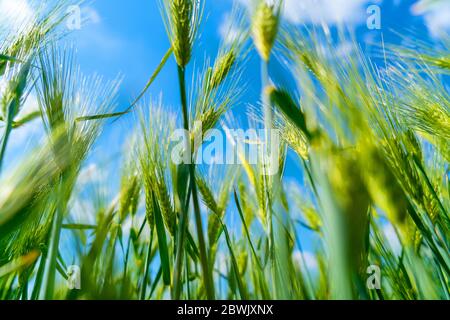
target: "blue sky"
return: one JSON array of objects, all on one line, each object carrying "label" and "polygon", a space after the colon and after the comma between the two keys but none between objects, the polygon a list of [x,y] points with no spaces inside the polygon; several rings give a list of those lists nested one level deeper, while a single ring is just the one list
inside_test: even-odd
[{"label": "blue sky", "polygon": [[[139,92],[169,46],[159,9],[158,0],[136,0],[125,2],[118,0],[96,0],[83,7],[83,15],[92,21],[82,26],[81,30],[75,30],[70,39],[78,50],[79,61],[86,72],[97,72],[111,79],[121,73],[124,77],[121,95],[124,106]],[[404,32],[410,30],[419,38],[433,40],[429,32],[436,33],[433,29],[445,27],[448,35],[450,28],[450,22],[424,23],[428,20],[438,20],[443,18],[429,18],[438,14],[411,15],[411,7],[418,1],[412,0],[383,1],[351,0],[287,0],[285,16],[288,21],[300,24],[312,22],[316,24],[319,18],[331,23],[342,21],[349,27],[354,28],[362,46],[379,43],[381,32],[388,43],[398,41],[391,31]],[[221,40],[221,26],[225,24],[233,2],[229,0],[206,0],[206,20],[203,24],[200,38],[196,45],[195,64],[202,65],[204,56],[214,57]],[[164,92],[164,103],[176,106],[179,102],[177,87],[173,84],[173,76],[176,71],[173,60],[157,80],[149,93],[154,96]],[[366,26],[366,8],[372,4],[378,4],[381,8],[382,30],[368,30]],[[251,83],[260,83],[252,80],[258,75],[248,65],[244,81]],[[441,13],[450,21],[450,9]],[[250,92],[259,92],[259,88],[251,86]],[[250,0],[237,0],[239,4]]]},{"label": "blue sky", "polygon": [[[123,78],[118,109],[124,109],[140,91],[168,48],[169,44],[159,9],[159,0],[135,0],[125,2],[121,0],[88,0],[81,8],[83,19],[89,20],[81,25],[81,30],[74,30],[66,40],[77,49],[78,61],[85,73],[97,73],[108,79],[114,79],[120,74]],[[348,28],[354,31],[362,48],[380,44],[382,34],[386,43],[395,43],[399,41],[395,32],[413,34],[416,38],[430,42],[439,40],[440,35],[450,35],[450,1],[441,0],[441,4],[425,5],[433,0],[285,0],[284,19],[290,23],[299,24],[316,25],[323,21],[331,25],[341,22]],[[221,32],[227,24],[227,18],[232,8],[233,0],[207,0],[205,9],[206,17],[201,29],[200,37],[196,44],[192,65],[202,66],[205,56],[214,58],[223,36]],[[179,98],[177,85],[174,81],[176,70],[173,58],[148,92],[147,99],[157,98],[162,92],[164,104],[179,111]],[[241,101],[243,105],[235,106],[234,110],[245,110],[245,104],[257,105],[260,91],[259,67],[257,56],[253,52],[244,69],[243,81],[247,89]],[[0,24],[17,27],[34,12],[33,5],[41,1],[23,0],[0,0],[0,11],[10,11],[15,18],[9,20],[2,15]],[[118,152],[127,138],[130,126],[135,121],[129,117],[108,125],[102,144],[110,151],[116,146]],[[366,26],[367,15],[366,10],[373,3],[381,7],[381,30],[369,30]],[[283,76],[276,63],[272,63],[271,70],[274,79],[283,81]],[[28,128],[21,132],[19,142],[29,142]],[[234,0],[238,4],[246,8],[252,0]],[[30,108],[35,107],[35,100],[29,99]],[[345,43],[340,49],[346,51]]]},{"label": "blue sky", "polygon": [[[124,77],[121,92],[120,107],[124,108],[140,91],[166,51],[169,45],[163,22],[160,16],[158,0],[136,0],[125,2],[118,0],[96,0],[83,7],[82,14],[92,21],[82,26],[81,30],[75,30],[69,39],[78,50],[79,61],[86,72],[96,72],[108,78],[113,78],[120,74]],[[286,0],[285,19],[292,23],[303,24],[317,23],[320,19],[332,24],[340,20],[354,30],[362,47],[379,44],[382,34],[386,42],[399,42],[398,37],[393,32],[413,33],[415,37],[429,41],[435,41],[438,37],[436,29],[443,33],[450,34],[450,9],[448,4],[428,11],[424,11],[419,15],[412,15],[412,6],[418,2],[414,0],[300,0]],[[206,0],[206,20],[202,25],[200,38],[196,45],[194,64],[201,67],[206,56],[214,57],[222,37],[221,30],[226,23],[233,1],[229,0]],[[174,83],[175,65],[172,59],[149,91],[149,97],[156,97],[162,92],[164,104],[172,106],[178,111],[179,98],[177,85]],[[252,56],[245,68],[244,82],[249,86],[243,100],[256,105],[260,89],[259,72],[257,59]],[[366,26],[367,7],[373,3],[381,7],[382,30],[368,30]],[[279,74],[276,65],[271,69],[275,77]],[[250,0],[236,0],[244,5]]]},{"label": "blue sky", "polygon": [[[95,0],[84,4],[81,11],[84,18],[90,20],[75,31],[65,40],[76,48],[78,60],[84,73],[98,73],[108,79],[113,79],[120,75],[123,77],[118,109],[125,109],[144,86],[153,71],[169,47],[168,41],[158,4],[159,0]],[[382,35],[386,43],[398,43],[399,38],[395,33],[412,34],[415,38],[429,42],[438,42],[440,37],[450,34],[450,1],[444,1],[440,4],[426,6],[429,1],[403,0],[286,0],[284,19],[291,23],[312,25],[324,21],[332,25],[341,22],[354,31],[362,48],[370,49],[370,46],[380,44]],[[207,19],[202,25],[200,37],[195,47],[193,65],[202,66],[205,57],[214,58],[223,36],[223,31],[233,4],[232,0],[206,0],[205,14]],[[120,160],[119,153],[130,140],[131,128],[137,121],[132,115],[115,122],[108,122],[105,131],[96,147],[93,159],[108,163],[114,167]],[[148,93],[147,99],[156,98],[161,94],[164,104],[171,107],[175,110],[179,110],[179,97],[175,63],[172,58]],[[233,109],[238,113],[245,109],[246,104],[257,105],[260,91],[259,67],[256,54],[252,53],[244,69],[243,79],[247,89],[240,104]],[[9,10],[19,17],[11,20],[0,17],[0,22],[13,28],[18,26],[24,18],[33,14],[33,7],[28,0],[0,0],[0,11]],[[11,159],[25,146],[31,148],[39,135],[39,124],[32,124],[17,132],[9,150],[9,158]],[[366,25],[367,14],[365,9],[374,4],[381,7],[381,30],[369,30]],[[286,175],[292,179],[298,175],[298,166],[291,161]],[[270,71],[277,80],[282,74],[274,62]],[[247,7],[249,0],[236,0],[239,5]],[[36,101],[31,97],[28,102],[31,108],[35,107]],[[87,166],[94,172],[97,168]]]}]

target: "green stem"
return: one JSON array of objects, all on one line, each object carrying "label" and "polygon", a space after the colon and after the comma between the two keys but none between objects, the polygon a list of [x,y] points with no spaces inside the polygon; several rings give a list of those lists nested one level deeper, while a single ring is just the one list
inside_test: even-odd
[{"label": "green stem", "polygon": [[40,290],[42,282],[45,265],[47,254],[47,253],[42,251],[38,269],[31,297],[31,300],[36,300],[38,297]]},{"label": "green stem", "polygon": [[131,240],[131,236],[129,236],[127,243],[126,253],[125,255],[124,268],[122,280],[122,297],[124,297],[126,293],[127,285],[127,276],[128,268],[129,256]]},{"label": "green stem", "polygon": [[[262,100],[264,111],[264,120],[266,136],[267,142],[271,141],[270,140],[270,130],[272,129],[273,123],[273,117],[272,110],[269,99],[268,95],[265,92],[265,90],[270,83],[269,82],[268,61],[262,60],[261,61],[261,66],[262,88]],[[271,144],[267,144],[268,147]]]},{"label": "green stem", "polygon": [[[269,62],[262,59],[261,62],[261,74],[262,86],[261,97],[263,106],[264,114],[265,138],[265,149],[263,154],[264,160],[264,166],[266,163],[266,161],[270,161],[271,157],[271,143],[272,145],[271,136],[271,132],[273,128],[273,117],[272,110],[269,98],[265,91],[269,84],[269,75],[268,66]],[[273,224],[273,220],[272,203],[268,194],[268,218],[267,225],[269,236],[269,249],[272,268],[272,283],[276,285],[276,264],[274,243]],[[265,178],[266,184],[270,178],[267,175]],[[275,285],[274,291],[277,292],[277,289]],[[278,181],[276,177],[274,181]],[[274,186],[276,189],[277,185]]]},{"label": "green stem", "polygon": [[[181,295],[182,275],[182,266],[184,251],[184,246],[186,234],[187,222],[189,218],[189,203],[185,204],[181,202],[182,212],[178,230],[177,235],[176,252],[174,272],[173,282],[174,280],[173,291],[173,297],[175,300],[179,300]],[[178,75],[181,98],[183,118],[183,123],[186,136],[185,137],[185,146],[186,152],[190,150],[189,131],[189,120],[187,110],[187,101],[185,87],[185,70],[178,66]]]},{"label": "green stem", "polygon": [[143,279],[141,292],[140,296],[140,300],[145,300],[146,292],[148,277],[150,266],[151,254],[152,250],[153,238],[153,228],[151,228],[150,235],[150,242],[148,248],[145,264],[144,274]]},{"label": "green stem", "polygon": [[54,214],[50,236],[49,245],[45,265],[43,276],[43,281],[39,297],[40,300],[49,300],[54,299],[55,276],[57,268],[57,263],[58,251],[62,226],[65,213],[67,208],[67,204],[72,187],[69,187],[67,182],[70,175],[68,171],[62,173],[58,181],[59,184],[56,191],[58,196],[57,200],[56,210]]},{"label": "green stem", "polygon": [[60,206],[55,213],[54,221],[53,221],[49,246],[49,250],[47,256],[43,277],[43,287],[41,288],[41,292],[39,296],[39,300],[49,300],[53,299],[55,279],[56,264],[59,244],[60,237],[60,233],[63,219],[63,211]]},{"label": "green stem", "polygon": [[8,112],[8,116],[7,118],[6,125],[3,137],[1,144],[0,151],[0,173],[2,170],[4,157],[6,149],[7,144],[12,130],[12,117],[10,117],[10,112]]},{"label": "green stem", "polygon": [[28,271],[24,271],[28,274],[27,275],[24,280],[21,289],[22,293],[21,291],[22,296],[21,299],[24,300],[28,300],[28,288],[29,276],[28,272],[30,271],[26,270]]},{"label": "green stem", "polygon": [[[189,161],[190,187],[192,195],[197,235],[199,243],[200,259],[203,272],[203,279],[207,297],[210,300],[214,299],[214,286],[209,266],[204,235],[198,195],[195,179],[195,165],[193,159],[192,151],[190,145],[190,140],[189,133],[190,129],[187,102],[185,78],[185,68],[178,66],[178,74],[180,90],[182,108],[184,128],[187,136],[185,140],[186,144],[186,152],[189,152]],[[180,286],[182,254],[186,232],[188,216],[188,210],[185,210],[181,218],[180,225],[181,232],[179,235],[179,243],[177,250],[181,250],[179,256],[177,253],[176,267],[177,279],[175,283],[174,299],[179,299],[180,293]]]},{"label": "green stem", "polygon": [[181,293],[181,288],[182,280],[181,282],[182,268],[182,264],[184,252],[184,244],[186,232],[186,228],[189,212],[188,210],[190,198],[190,190],[189,188],[186,203],[181,203],[182,209],[182,213],[179,224],[178,229],[176,241],[176,252],[174,273],[173,282],[174,280],[173,297],[175,300],[179,300]]}]

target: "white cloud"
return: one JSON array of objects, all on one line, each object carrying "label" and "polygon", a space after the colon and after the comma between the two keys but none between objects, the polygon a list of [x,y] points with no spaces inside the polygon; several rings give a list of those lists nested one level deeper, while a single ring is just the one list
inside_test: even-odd
[{"label": "white cloud", "polygon": [[[31,5],[29,0],[0,0],[0,27],[8,30],[15,31],[26,29],[36,17],[36,8]],[[98,12],[92,6],[83,6],[80,13],[83,20],[88,23],[97,24],[101,23],[101,18]],[[68,6],[68,13],[70,13],[70,8],[74,6]]]},{"label": "white cloud", "polygon": [[[324,23],[331,25],[342,23],[354,25],[366,22],[367,15],[366,10],[369,5],[380,3],[382,0],[301,0],[285,0],[283,13],[286,20],[296,24],[319,24]],[[249,7],[252,1],[250,0],[240,0],[238,1],[248,7]]]},{"label": "white cloud", "polygon": [[100,169],[95,163],[91,163],[82,169],[78,177],[78,183],[80,187],[87,185],[91,183],[100,183],[104,180],[102,171]]},{"label": "white cloud", "polygon": [[305,265],[306,264],[307,269],[310,271],[316,271],[318,268],[318,263],[316,258],[314,254],[310,252],[306,251],[300,252],[302,251],[296,250],[293,254],[293,258],[295,263],[301,266]]},{"label": "white cloud", "polygon": [[94,202],[87,199],[82,199],[78,197],[71,202],[70,209],[70,217],[74,222],[82,224],[95,224],[95,215],[96,209],[93,204]]},{"label": "white cloud", "polygon": [[284,14],[287,20],[294,23],[309,23],[318,24],[323,23],[332,24],[345,23],[354,24],[364,22],[367,16],[365,11],[367,0],[306,0],[304,1],[288,0],[285,3],[285,7]]},{"label": "white cloud", "polygon": [[447,36],[450,32],[450,1],[438,1],[434,2],[424,1],[419,1],[413,5],[411,9],[413,14],[419,15],[423,15],[426,25],[430,33],[433,37],[438,38]]},{"label": "white cloud", "polygon": [[93,7],[87,6],[82,8],[82,14],[83,18],[87,20],[90,23],[97,24],[101,22],[101,18],[98,12]]},{"label": "white cloud", "polygon": [[23,28],[27,23],[33,19],[35,15],[33,9],[27,0],[0,0],[0,25],[9,29],[15,30],[19,30]]}]

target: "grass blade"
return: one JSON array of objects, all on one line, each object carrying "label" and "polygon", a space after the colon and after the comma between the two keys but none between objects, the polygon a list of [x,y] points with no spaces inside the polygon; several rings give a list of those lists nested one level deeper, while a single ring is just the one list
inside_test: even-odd
[{"label": "grass blade", "polygon": [[169,286],[171,281],[170,262],[165,229],[164,224],[159,206],[159,205],[155,199],[154,193],[152,197],[153,199],[154,211],[155,219],[155,224],[158,240],[159,252],[161,261],[161,265],[163,277],[163,281],[165,285]]},{"label": "grass blade", "polygon": [[105,119],[123,116],[131,112],[133,108],[144,95],[149,88],[153,83],[161,71],[172,54],[174,49],[170,48],[165,54],[163,58],[158,66],[150,78],[142,91],[138,96],[126,110],[121,112],[103,114],[88,116],[79,117],[75,120],[79,122],[85,121]]}]

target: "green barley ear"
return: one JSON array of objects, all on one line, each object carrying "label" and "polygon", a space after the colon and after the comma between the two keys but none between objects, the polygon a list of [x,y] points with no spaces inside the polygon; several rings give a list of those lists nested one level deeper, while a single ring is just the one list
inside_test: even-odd
[{"label": "green barley ear", "polygon": [[270,57],[272,49],[275,43],[279,27],[282,4],[282,1],[278,1],[274,4],[268,4],[266,0],[260,0],[252,19],[252,24],[251,28],[254,42],[259,54],[263,60],[268,61]]},{"label": "green barley ear", "polygon": [[153,102],[149,107],[149,113],[151,116],[145,115],[141,115],[140,123],[141,131],[141,146],[138,150],[138,154],[140,169],[142,173],[146,203],[146,215],[151,228],[155,222],[155,210],[159,210],[166,226],[171,235],[175,235],[176,225],[176,214],[173,205],[168,175],[168,165],[170,154],[170,138],[176,123],[174,115],[163,109],[162,104],[156,105]]},{"label": "green barley ear", "polygon": [[203,11],[203,1],[199,0],[162,0],[165,13],[165,21],[166,27],[174,53],[177,65],[184,68],[190,61],[192,52],[193,44],[197,34]]},{"label": "green barley ear", "polygon": [[126,164],[124,171],[121,178],[121,186],[119,202],[119,213],[120,221],[124,221],[126,217],[130,214],[133,216],[136,214],[142,185],[141,178],[136,168],[135,168],[130,164]]},{"label": "green barley ear", "polygon": [[211,71],[211,77],[209,83],[209,88],[214,89],[220,86],[230,72],[232,68],[236,61],[237,56],[235,51],[233,47],[232,49],[220,56],[217,60],[214,66]]},{"label": "green barley ear", "polygon": [[226,38],[221,45],[213,66],[206,70],[205,79],[206,91],[213,91],[223,84],[229,75],[232,77],[238,75],[240,70],[232,70],[237,63],[238,60],[245,60],[246,54],[242,49],[248,37],[248,32],[244,30],[243,15],[233,9],[229,19],[231,22],[226,31]]}]

